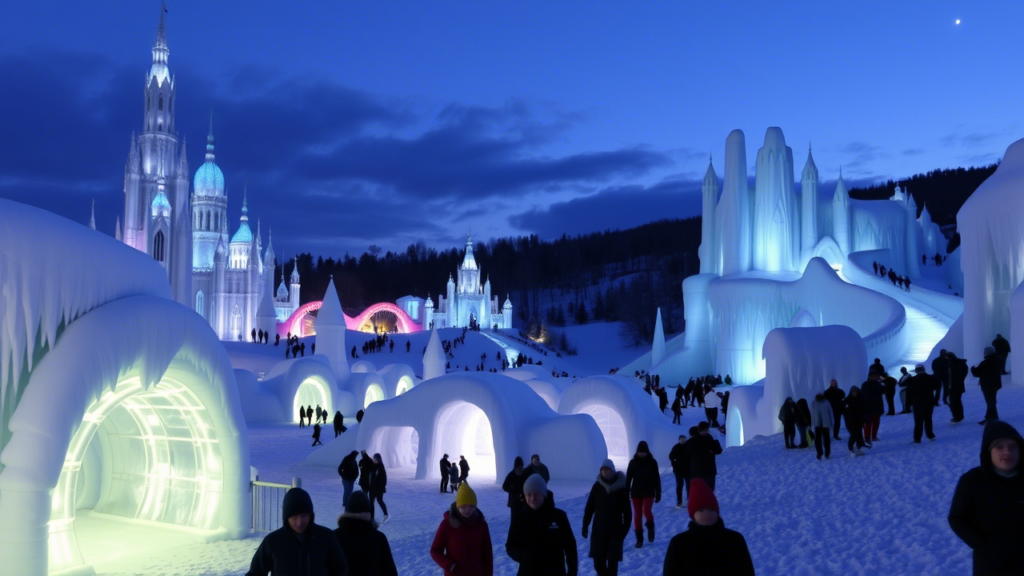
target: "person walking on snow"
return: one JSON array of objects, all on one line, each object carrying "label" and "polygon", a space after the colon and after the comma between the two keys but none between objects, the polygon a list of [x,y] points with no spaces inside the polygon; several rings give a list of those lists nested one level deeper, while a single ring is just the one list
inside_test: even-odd
[{"label": "person walking on snow", "polygon": [[556,508],[548,495],[546,483],[539,474],[532,474],[524,484],[524,494],[526,505],[521,513],[511,523],[505,547],[509,557],[519,564],[518,576],[576,576],[578,572],[578,557],[576,540],[565,512]]},{"label": "person walking on snow", "polygon": [[1001,370],[999,357],[993,347],[985,347],[984,352],[984,360],[977,366],[971,368],[971,374],[978,378],[986,404],[986,410],[985,419],[978,423],[984,425],[990,420],[995,420],[999,419],[997,408],[997,393],[1001,386]]},{"label": "person walking on snow", "polygon": [[459,488],[455,501],[445,513],[434,537],[430,550],[431,557],[437,565],[443,569],[445,576],[493,576],[493,548],[488,525],[482,513],[477,506],[477,496],[467,482]]},{"label": "person walking on snow", "polygon": [[645,524],[647,528],[648,542],[653,542],[655,531],[655,526],[652,506],[661,500],[661,483],[660,472],[656,459],[651,455],[646,441],[640,441],[634,455],[627,468],[625,483],[632,499],[634,530],[637,538],[636,549],[643,546],[643,531],[641,527],[641,514],[646,520]]},{"label": "person walking on snow", "polygon": [[459,477],[460,476],[459,467],[457,463],[452,463],[449,469],[450,490],[453,492],[457,492],[460,486]]},{"label": "person walking on snow", "polygon": [[600,468],[598,476],[587,500],[584,511],[582,533],[584,539],[588,539],[588,529],[593,519],[592,531],[590,531],[590,546],[589,555],[594,561],[595,570],[598,576],[618,576],[618,563],[622,561],[624,540],[629,531],[631,520],[630,503],[624,474],[615,470],[614,462],[606,458]]},{"label": "person walking on snow", "polygon": [[991,420],[986,424],[982,437],[979,466],[968,471],[960,477],[953,496],[948,517],[949,524],[955,534],[973,550],[973,574],[978,575],[1020,574],[1024,568],[1024,499],[1024,477],[1021,473],[1020,452],[1024,439],[1018,431],[1006,422]]},{"label": "person walking on snow", "polygon": [[687,530],[673,537],[666,550],[663,569],[663,576],[753,576],[755,571],[747,544],[740,533],[726,528],[720,516],[718,502],[713,492],[699,479],[695,479],[691,491],[688,509],[691,520]]},{"label": "person walking on snow", "polygon": [[873,442],[879,440],[877,435],[881,417],[884,412],[883,398],[884,394],[884,372],[869,376],[860,391],[864,413],[863,418],[863,434],[862,441],[870,447]]},{"label": "person walking on snow", "polygon": [[864,423],[865,404],[858,388],[854,386],[850,388],[850,393],[846,398],[843,412],[846,420],[847,429],[850,436],[848,443],[848,448],[850,452],[856,456],[864,456],[862,449],[865,445],[863,430],[867,428]]},{"label": "person walking on snow", "polygon": [[341,478],[343,486],[343,498],[342,505],[345,506],[348,501],[353,490],[354,484],[359,476],[359,470],[357,460],[358,452],[354,450],[342,459],[338,469],[338,473]]},{"label": "person walking on snow", "polygon": [[672,409],[673,417],[672,424],[679,424],[682,422],[680,421],[682,412],[681,399],[680,397],[676,397],[673,401],[671,408]]},{"label": "person walking on snow", "polygon": [[830,450],[831,438],[830,433],[834,427],[836,420],[831,405],[825,398],[823,393],[818,393],[815,398],[810,407],[811,416],[817,460],[821,460],[823,453],[826,459],[830,458]]},{"label": "person walking on snow", "polygon": [[514,461],[513,470],[508,473],[503,483],[502,488],[508,495],[507,500],[507,505],[510,510],[510,516],[514,517],[521,510],[523,493],[522,491],[525,481],[529,475],[525,470],[523,461],[521,457],[517,456]]},{"label": "person walking on snow", "polygon": [[321,427],[319,423],[315,424],[314,425],[312,437],[314,440],[311,446],[322,445],[320,438],[321,432]]},{"label": "person walking on snow", "polygon": [[299,413],[300,418],[299,425],[300,428],[305,427],[304,419],[306,418],[306,411],[304,406],[300,406]]},{"label": "person walking on snow", "polygon": [[791,397],[787,397],[779,411],[778,417],[783,425],[785,448],[790,449],[797,447],[795,442],[796,428],[797,408],[796,404]]},{"label": "person walking on snow", "polygon": [[695,436],[691,437],[687,444],[687,451],[690,456],[690,479],[701,478],[714,491],[717,472],[716,455],[722,454],[723,450],[720,442],[711,435],[708,424],[704,422],[700,422],[697,428],[698,432]]},{"label": "person walking on snow", "polygon": [[344,512],[339,516],[334,534],[345,555],[349,565],[349,576],[399,576],[387,537],[378,530],[379,525],[371,519],[371,504],[367,496],[362,492],[355,492],[344,507]]},{"label": "person walking on snow", "polygon": [[340,411],[336,411],[333,421],[335,436],[336,437],[345,432],[346,429],[343,422],[344,418]]},{"label": "person walking on snow", "polygon": [[1002,375],[1009,374],[1005,369],[1006,362],[1011,349],[1009,342],[1001,334],[997,334],[995,338],[992,342],[992,346],[999,361],[999,373]]},{"label": "person walking on snow", "polygon": [[545,483],[550,482],[550,474],[547,466],[542,463],[539,455],[534,453],[531,457],[531,464],[526,469],[527,476],[534,474],[539,474],[545,481]]},{"label": "person walking on snow", "polygon": [[686,435],[680,435],[677,444],[673,445],[669,455],[669,459],[672,467],[676,485],[677,509],[682,507],[684,489],[687,483],[690,465],[690,457],[686,445],[688,439]]},{"label": "person walking on snow", "polygon": [[720,425],[718,422],[718,413],[721,406],[721,399],[715,391],[709,387],[705,387],[704,402],[706,416],[709,425],[720,429]]},{"label": "person walking on snow", "polygon": [[374,467],[372,457],[371,459],[364,449],[360,454],[360,458],[358,464],[360,475],[358,480],[358,484],[363,492],[369,495],[370,491],[371,481]]},{"label": "person walking on snow", "polygon": [[796,424],[800,442],[797,448],[809,448],[808,436],[808,432],[811,425],[811,417],[809,405],[805,398],[801,398],[796,402],[797,408]]},{"label": "person walking on snow", "polygon": [[458,480],[459,484],[466,482],[470,469],[468,462],[464,456],[460,454],[459,469],[459,478]]},{"label": "person walking on snow", "polygon": [[914,418],[914,443],[921,443],[922,428],[929,439],[934,440],[932,416],[935,405],[934,400],[936,392],[940,390],[942,384],[932,376],[927,374],[923,365],[918,363],[915,368],[915,375],[908,381],[908,400],[913,408]]},{"label": "person walking on snow", "polygon": [[838,385],[836,380],[832,379],[824,394],[825,399],[829,402],[835,419],[832,432],[834,440],[841,440],[840,435],[841,418],[846,394]]},{"label": "person walking on snow", "polygon": [[370,516],[372,520],[374,517],[374,509],[373,502],[379,504],[383,514],[382,524],[387,522],[389,518],[387,508],[383,500],[383,496],[386,492],[387,476],[380,453],[376,453],[373,457],[373,470],[370,482],[370,490],[368,494],[371,502]]},{"label": "person walking on snow", "polygon": [[345,555],[331,530],[314,523],[315,517],[312,500],[307,492],[300,488],[291,488],[286,493],[282,502],[283,526],[265,537],[255,552],[246,576],[263,576],[283,574],[313,574],[331,576],[343,576],[349,573]]},{"label": "person walking on snow", "polygon": [[911,412],[910,406],[907,400],[907,386],[911,376],[906,367],[900,367],[901,375],[898,381],[898,386],[900,389],[900,397],[902,408],[900,414],[906,414]]},{"label": "person walking on snow", "polygon": [[947,352],[946,355],[949,363],[951,380],[950,384],[949,405],[952,417],[951,422],[956,423],[961,422],[964,418],[962,396],[965,392],[965,382],[966,378],[969,373],[969,369],[966,360],[957,358],[953,352]]},{"label": "person walking on snow", "polygon": [[449,478],[451,464],[448,459],[448,455],[445,453],[439,463],[440,467],[441,480],[440,481],[440,492],[444,493],[448,492]]}]

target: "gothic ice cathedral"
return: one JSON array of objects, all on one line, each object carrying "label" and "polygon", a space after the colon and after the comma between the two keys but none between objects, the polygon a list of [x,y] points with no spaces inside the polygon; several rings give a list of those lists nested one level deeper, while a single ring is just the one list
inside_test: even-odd
[{"label": "gothic ice cathedral", "polygon": [[283,281],[275,295],[273,288],[275,257],[270,239],[264,252],[259,225],[254,235],[249,224],[247,201],[244,194],[239,225],[234,234],[229,237],[228,200],[224,175],[215,160],[212,118],[207,142],[205,161],[195,173],[190,197],[189,172],[184,139],[179,143],[175,125],[176,85],[168,67],[169,50],[166,40],[164,15],[162,11],[152,55],[152,65],[146,76],[144,125],[140,136],[133,135],[125,171],[125,201],[123,231],[119,220],[116,235],[124,243],[149,254],[167,270],[174,300],[193,309],[207,320],[222,340],[246,340],[254,328],[276,333],[276,322],[286,319],[299,307],[300,281],[296,268],[292,271],[289,287]]}]

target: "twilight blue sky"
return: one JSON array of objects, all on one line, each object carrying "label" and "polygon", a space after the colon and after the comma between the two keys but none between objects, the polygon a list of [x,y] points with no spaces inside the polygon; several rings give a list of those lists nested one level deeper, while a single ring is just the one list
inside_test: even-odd
[{"label": "twilight blue sky", "polygon": [[[291,2],[170,0],[166,31],[178,93],[177,129],[187,140],[191,170],[201,165],[209,111],[214,113],[218,163],[227,177],[231,227],[237,226],[243,183],[247,181],[251,213],[272,229],[279,259],[302,250],[328,256],[362,252],[372,243],[394,251],[420,240],[439,249],[461,244],[469,229],[479,238],[534,233],[546,237],[637,225],[656,218],[695,215],[699,210],[699,183],[711,152],[720,176],[725,138],[734,127],[746,131],[748,160],[753,162],[767,126],[782,126],[800,174],[809,141],[823,180],[834,181],[839,170],[856,182],[902,177],[935,168],[988,164],[1022,134],[1024,2],[1008,1],[585,2]],[[86,223],[91,198],[96,200],[98,227],[109,234],[123,209],[123,171],[132,132],[142,130],[143,86],[159,16],[156,0],[112,0],[102,3],[47,0],[0,3],[0,196],[41,206]]]}]

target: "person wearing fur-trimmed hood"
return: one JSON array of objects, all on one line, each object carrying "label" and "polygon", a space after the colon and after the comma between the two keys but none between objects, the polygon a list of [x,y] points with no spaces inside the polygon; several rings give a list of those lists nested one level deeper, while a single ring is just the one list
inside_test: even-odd
[{"label": "person wearing fur-trimmed hood", "polygon": [[366,494],[357,490],[351,494],[345,506],[344,512],[339,516],[334,534],[348,560],[350,576],[398,576],[397,570],[387,537],[378,530],[379,524],[370,518],[371,503]]},{"label": "person wearing fur-trimmed hood", "polygon": [[602,464],[597,478],[585,505],[582,532],[583,539],[588,538],[588,529],[593,518],[593,527],[590,533],[590,546],[589,555],[594,561],[595,570],[599,576],[618,576],[618,563],[622,561],[624,540],[629,533],[632,516],[629,496],[626,486],[625,474],[615,469],[614,463],[607,458]]},{"label": "person wearing fur-trimmed hood", "polygon": [[1024,570],[1024,478],[1021,473],[1020,452],[1024,439],[1019,432],[1008,423],[989,419],[983,432],[979,466],[962,475],[955,489],[948,517],[948,521],[954,533],[973,550],[973,571],[974,575],[1021,574]]},{"label": "person wearing fur-trimmed hood", "polygon": [[430,551],[430,555],[437,565],[443,569],[445,576],[493,576],[493,549],[488,525],[482,513],[477,507],[477,496],[468,483],[461,483],[456,496],[456,500],[446,512],[436,532]]}]

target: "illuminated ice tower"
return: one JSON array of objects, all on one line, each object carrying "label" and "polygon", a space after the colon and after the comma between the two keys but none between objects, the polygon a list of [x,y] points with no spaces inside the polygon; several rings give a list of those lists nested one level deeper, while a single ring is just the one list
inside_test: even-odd
[{"label": "illuminated ice tower", "polygon": [[818,242],[818,230],[817,226],[818,212],[818,192],[819,174],[813,159],[809,144],[807,160],[802,174],[801,195],[801,246],[803,255],[809,254]]},{"label": "illuminated ice tower", "polygon": [[782,131],[775,126],[766,131],[764,145],[758,152],[756,158],[753,245],[753,269],[772,272],[795,271],[798,267],[800,233],[799,228],[799,213],[796,207],[793,173],[793,158],[791,149],[786,145]]},{"label": "illuminated ice tower", "polygon": [[191,305],[191,231],[188,201],[189,191],[187,162],[183,143],[180,150],[174,124],[175,84],[167,65],[169,53],[165,32],[165,13],[162,9],[155,43],[152,49],[152,66],[146,77],[144,96],[144,122],[142,134],[136,139],[133,134],[125,172],[125,205],[123,242],[150,255],[167,270],[174,298],[181,303]]},{"label": "illuminated ice tower", "polygon": [[712,273],[716,274],[721,272],[720,252],[717,248],[716,229],[716,209],[718,202],[719,190],[718,179],[710,159],[709,165],[703,181],[702,190],[703,203],[702,220],[702,241],[699,249],[700,273]]},{"label": "illuminated ice tower", "polygon": [[425,309],[423,328],[428,330],[432,322],[436,328],[453,327],[468,327],[474,323],[483,329],[498,328],[511,328],[511,302],[507,299],[504,306],[500,306],[498,297],[491,297],[491,285],[488,278],[482,285],[480,281],[480,269],[475,259],[471,236],[467,241],[464,259],[458,270],[458,284],[450,276],[446,288],[446,296],[439,296],[436,310],[429,298]]}]

